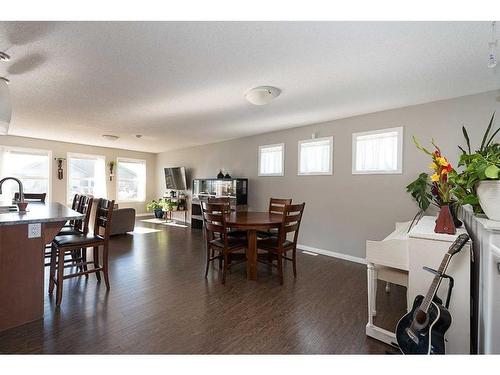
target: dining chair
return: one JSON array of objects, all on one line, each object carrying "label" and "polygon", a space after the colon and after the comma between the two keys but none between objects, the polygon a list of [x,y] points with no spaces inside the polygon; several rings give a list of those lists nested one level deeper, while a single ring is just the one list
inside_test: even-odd
[{"label": "dining chair", "polygon": [[[34,202],[45,203],[46,197],[46,193],[24,193],[23,196],[24,196],[24,200],[28,202]],[[20,195],[17,191],[14,195],[14,199],[15,201],[19,201],[20,199]]]},{"label": "dining chair", "polygon": [[[217,204],[217,203],[225,205],[228,213],[231,212],[230,198],[228,197],[209,197],[208,199],[208,203],[212,203]],[[230,228],[228,228],[228,232],[231,237],[235,237],[243,239],[246,239],[247,234],[246,231],[241,230],[237,230]]]},{"label": "dining chair", "polygon": [[[257,261],[268,264],[272,266],[276,266],[278,269],[280,284],[283,285],[283,260],[287,260],[293,262],[293,273],[295,278],[297,276],[296,265],[296,250],[299,231],[303,213],[305,207],[305,203],[302,204],[286,205],[283,210],[283,219],[278,231],[278,237],[268,237],[257,242],[257,248],[266,251],[272,256],[266,260],[262,258]],[[292,256],[290,259],[287,255],[288,251],[292,251]],[[291,241],[286,238],[293,233],[293,237]],[[275,259],[277,260],[277,265],[272,261]]]},{"label": "dining chair", "polygon": [[[57,286],[56,297],[56,305],[60,306],[62,300],[63,282],[65,279],[77,277],[95,272],[98,282],[101,281],[100,271],[103,274],[107,290],[110,290],[108,263],[109,241],[114,203],[114,200],[110,200],[99,198],[95,212],[94,229],[92,234],[88,233],[88,225],[86,227],[87,233],[83,233],[72,235],[64,235],[56,236],[52,243],[52,247],[49,282],[49,294],[52,294],[55,286]],[[86,257],[76,264],[79,268],[81,265],[85,269],[75,273],[65,274],[64,269],[74,265],[65,265],[65,254],[81,249],[85,252],[88,247],[93,247],[93,257],[92,261],[87,261]],[[100,246],[103,248],[102,257],[102,262],[100,262],[99,251]],[[92,211],[88,208],[87,212]],[[88,269],[89,264],[92,268]]]},{"label": "dining chair", "polygon": [[[286,205],[290,205],[292,203],[292,199],[270,198],[268,212],[271,214],[276,214],[283,215],[284,209]],[[273,228],[266,231],[257,231],[257,237],[263,239],[271,237],[277,237],[278,233],[278,230]]]},{"label": "dining chair", "polygon": [[244,250],[246,247],[246,241],[233,237],[229,236],[226,220],[227,208],[224,203],[214,203],[202,202],[202,212],[206,237],[206,245],[207,257],[205,275],[207,278],[210,262],[218,259],[222,264],[222,284],[225,284],[227,270],[234,265],[244,262],[246,259],[236,262],[229,262],[230,255],[239,250]]}]

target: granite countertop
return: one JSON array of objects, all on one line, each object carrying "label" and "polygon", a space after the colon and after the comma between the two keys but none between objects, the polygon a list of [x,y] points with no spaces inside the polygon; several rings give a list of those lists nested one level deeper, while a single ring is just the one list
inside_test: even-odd
[{"label": "granite countertop", "polygon": [[25,213],[14,212],[0,213],[0,226],[9,225],[14,225],[34,223],[55,222],[65,221],[73,219],[82,219],[84,215],[75,211],[60,203],[55,202],[45,203],[38,203],[30,202]]}]

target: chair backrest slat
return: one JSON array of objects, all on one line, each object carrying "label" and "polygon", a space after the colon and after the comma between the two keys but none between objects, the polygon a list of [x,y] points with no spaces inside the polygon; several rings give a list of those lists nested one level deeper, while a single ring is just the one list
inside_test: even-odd
[{"label": "chair backrest slat", "polygon": [[[45,203],[46,197],[46,193],[24,193],[23,196],[24,196],[24,200],[28,202],[36,202]],[[14,198],[15,202],[20,200],[20,195],[18,191],[17,193],[15,193]]]},{"label": "chair backrest slat", "polygon": [[292,200],[293,199],[288,199],[270,198],[269,207],[269,213],[282,214],[283,214],[285,206],[291,204]]}]

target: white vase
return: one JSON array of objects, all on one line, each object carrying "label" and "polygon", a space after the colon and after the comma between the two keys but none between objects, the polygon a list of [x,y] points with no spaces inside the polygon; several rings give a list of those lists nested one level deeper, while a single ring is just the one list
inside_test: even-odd
[{"label": "white vase", "polygon": [[478,197],[480,205],[484,212],[490,220],[500,221],[500,180],[487,180],[481,181],[476,185],[476,190]]}]

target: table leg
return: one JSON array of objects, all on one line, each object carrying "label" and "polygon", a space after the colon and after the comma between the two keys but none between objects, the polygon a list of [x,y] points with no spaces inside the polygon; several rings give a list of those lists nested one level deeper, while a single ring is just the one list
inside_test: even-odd
[{"label": "table leg", "polygon": [[248,243],[246,255],[247,261],[246,266],[247,264],[247,279],[252,280],[257,280],[257,239],[256,230],[247,230]]}]

